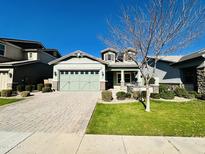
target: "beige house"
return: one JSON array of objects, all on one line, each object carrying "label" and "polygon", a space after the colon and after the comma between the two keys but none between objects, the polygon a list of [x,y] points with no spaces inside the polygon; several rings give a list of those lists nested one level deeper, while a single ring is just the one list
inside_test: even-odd
[{"label": "beige house", "polygon": [[61,56],[57,50],[55,49],[48,49],[43,46],[40,42],[25,40],[18,40],[14,39],[0,38],[0,90],[5,89],[11,88],[15,88],[16,85],[21,84],[36,84],[42,82],[44,78],[45,79],[52,77],[52,67],[47,63]]},{"label": "beige house", "polygon": [[[139,85],[143,85],[143,81],[139,71],[136,64],[128,57],[135,56],[133,49],[129,49],[121,56],[118,55],[116,50],[110,48],[101,51],[101,58],[96,58],[86,53],[79,50],[60,58],[50,62],[49,64],[54,66],[53,73],[53,88],[60,91],[95,91],[113,88],[122,90],[127,87],[128,84],[136,83]],[[128,53],[131,56],[127,56]]]}]

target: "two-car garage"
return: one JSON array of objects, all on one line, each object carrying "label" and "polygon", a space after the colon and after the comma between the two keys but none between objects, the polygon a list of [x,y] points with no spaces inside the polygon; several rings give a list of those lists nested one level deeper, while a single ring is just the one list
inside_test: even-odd
[{"label": "two-car garage", "polygon": [[105,89],[105,71],[106,63],[103,61],[99,59],[95,58],[88,54],[84,52],[80,51],[77,51],[70,54],[60,58],[49,63],[54,66],[53,73],[53,88],[59,91],[97,91]]},{"label": "two-car garage", "polygon": [[99,71],[97,70],[64,70],[60,71],[60,91],[96,91],[100,90],[100,84],[99,79],[100,81]]}]

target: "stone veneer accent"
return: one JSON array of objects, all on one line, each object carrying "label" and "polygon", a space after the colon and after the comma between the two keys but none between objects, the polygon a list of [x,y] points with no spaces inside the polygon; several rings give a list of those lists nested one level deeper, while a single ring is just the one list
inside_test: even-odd
[{"label": "stone veneer accent", "polygon": [[100,81],[100,90],[105,90],[106,88],[106,81]]},{"label": "stone veneer accent", "polygon": [[52,81],[52,89],[55,89],[56,91],[59,90],[58,87],[58,83],[60,82],[56,81]]},{"label": "stone veneer accent", "polygon": [[201,68],[198,68],[197,71],[197,78],[198,92],[201,93],[205,93],[205,67]]}]

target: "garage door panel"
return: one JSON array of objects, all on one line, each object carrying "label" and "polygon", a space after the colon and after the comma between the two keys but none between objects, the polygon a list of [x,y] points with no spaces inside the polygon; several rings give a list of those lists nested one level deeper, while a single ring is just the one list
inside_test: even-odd
[{"label": "garage door panel", "polygon": [[89,82],[81,82],[80,85],[80,90],[84,91],[89,90],[90,86]]},{"label": "garage door panel", "polygon": [[90,89],[91,91],[98,90],[99,90],[99,82],[95,81],[97,82],[92,82],[90,85]]},{"label": "garage door panel", "polygon": [[[99,90],[99,75],[98,71],[65,71],[63,72],[65,73],[60,72],[60,90],[63,91],[92,91]],[[69,73],[66,73],[64,72],[68,72]]]},{"label": "garage door panel", "polygon": [[4,71],[0,71],[0,90],[5,89],[7,89],[8,77],[8,72]]}]

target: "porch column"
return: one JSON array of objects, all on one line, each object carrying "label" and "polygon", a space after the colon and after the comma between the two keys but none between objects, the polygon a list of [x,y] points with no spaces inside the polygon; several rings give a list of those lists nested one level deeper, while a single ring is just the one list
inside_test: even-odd
[{"label": "porch column", "polygon": [[142,82],[141,73],[139,69],[138,72],[136,76],[137,80],[138,87],[139,86],[143,85],[142,84]]},{"label": "porch column", "polygon": [[121,87],[124,87],[125,86],[124,75],[124,70],[121,70]]}]

